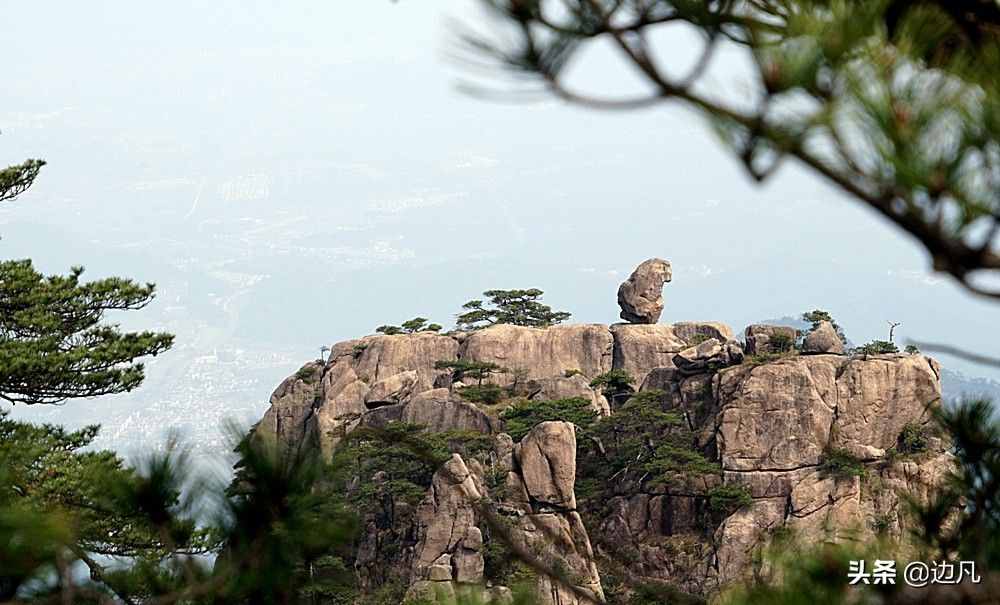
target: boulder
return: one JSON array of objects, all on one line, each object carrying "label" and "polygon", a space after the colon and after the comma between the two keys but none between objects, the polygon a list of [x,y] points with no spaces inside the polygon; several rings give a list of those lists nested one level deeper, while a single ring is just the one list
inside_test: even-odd
[{"label": "boulder", "polygon": [[613,337],[613,349],[612,368],[624,370],[635,379],[635,385],[640,385],[651,370],[655,368],[673,368],[673,356],[688,347],[688,343],[677,335],[672,326],[662,325],[615,324],[609,328]]},{"label": "boulder", "polygon": [[844,354],[844,344],[831,322],[827,321],[821,321],[819,325],[807,334],[804,339],[800,351],[804,354]]},{"label": "boulder", "polygon": [[777,337],[791,345],[796,341],[799,331],[792,327],[761,324],[755,324],[747,327],[745,331],[745,350],[748,355],[759,355],[780,352],[774,342]]},{"label": "boulder", "polygon": [[575,428],[571,423],[559,421],[547,421],[537,425],[515,446],[514,455],[527,492],[532,500],[546,507],[552,507],[562,510],[574,510],[576,506],[574,488],[576,468],[576,441]]},{"label": "boulder", "polygon": [[419,380],[417,372],[413,370],[408,370],[385,377],[372,384],[365,396],[365,404],[367,408],[372,408],[406,402],[417,389]]},{"label": "boulder", "polygon": [[402,409],[401,421],[421,425],[433,432],[444,432],[452,430],[472,431],[490,434],[493,430],[493,423],[489,416],[470,403],[457,399],[446,389],[435,389],[417,394]]},{"label": "boulder", "polygon": [[652,258],[645,261],[636,268],[627,280],[620,285],[618,292],[618,302],[621,309],[620,317],[630,323],[643,324],[654,324],[658,322],[664,306],[662,295],[662,290],[665,283],[671,281],[672,277],[671,265],[668,261],[656,258]]},{"label": "boulder", "polygon": [[920,355],[849,360],[837,355],[812,355],[787,358],[748,369],[736,368],[720,373],[719,389],[724,398],[718,433],[721,460],[726,470],[791,470],[817,464],[828,447],[844,449],[860,459],[871,460],[885,455],[887,449],[895,445],[902,429],[908,424],[925,422],[941,396],[936,363]]},{"label": "boulder", "polygon": [[714,371],[730,365],[741,363],[743,359],[743,352],[738,343],[734,341],[721,343],[713,337],[694,346],[689,347],[674,355],[672,362],[682,375],[691,375]]},{"label": "boulder", "polygon": [[734,339],[734,335],[732,329],[727,325],[721,322],[678,322],[671,325],[675,335],[689,344],[697,344],[697,341],[701,341],[713,338],[722,342],[727,342]]},{"label": "boulder", "polygon": [[459,354],[462,359],[495,363],[508,369],[510,373],[491,376],[491,382],[506,384],[519,380],[542,379],[565,375],[567,370],[577,370],[589,379],[611,369],[612,337],[606,326],[597,324],[557,325],[545,329],[504,324],[500,324],[468,334],[462,344]]}]

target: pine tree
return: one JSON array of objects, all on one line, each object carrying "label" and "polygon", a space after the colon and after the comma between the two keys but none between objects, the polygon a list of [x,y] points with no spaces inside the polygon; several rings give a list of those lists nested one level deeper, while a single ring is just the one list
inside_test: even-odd
[{"label": "pine tree", "polygon": [[132,391],[144,379],[144,366],[136,360],[142,357],[161,353],[171,346],[174,338],[169,334],[149,332],[121,332],[118,328],[103,321],[105,311],[141,309],[153,299],[153,284],[139,285],[128,279],[113,278],[81,283],[82,268],[75,266],[67,276],[44,276],[34,269],[30,260],[0,261],[0,398],[14,404],[54,404],[67,400]]},{"label": "pine tree", "polygon": [[464,312],[458,316],[457,322],[459,329],[474,330],[497,324],[508,324],[535,327],[546,327],[563,322],[571,316],[570,312],[555,312],[548,306],[541,303],[538,299],[543,295],[543,290],[533,289],[497,290],[489,290],[483,293],[494,308],[485,308],[482,300],[472,300],[463,305]]}]

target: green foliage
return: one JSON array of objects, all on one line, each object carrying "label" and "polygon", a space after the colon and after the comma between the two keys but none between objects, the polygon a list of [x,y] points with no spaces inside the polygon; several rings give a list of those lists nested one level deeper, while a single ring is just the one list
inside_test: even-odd
[{"label": "green foliage", "polygon": [[[197,529],[180,498],[179,484],[174,477],[167,481],[150,474],[144,475],[127,466],[115,453],[88,449],[99,429],[94,426],[71,432],[53,425],[36,425],[10,420],[5,412],[0,412],[0,601],[7,602],[18,589],[30,585],[49,593],[53,588],[47,581],[62,557],[83,562],[94,578],[102,579],[100,589],[145,586],[143,563],[165,564],[173,552],[204,553],[215,545],[210,531]],[[112,574],[94,560],[102,556],[127,557],[139,562],[132,571]],[[141,500],[130,497],[134,494],[144,494]]]},{"label": "green foliage", "polygon": [[0,171],[0,202],[12,200],[25,191],[32,185],[40,170],[46,164],[43,160],[29,159],[22,163],[5,168]]},{"label": "green foliage", "polygon": [[869,573],[874,558],[893,559],[887,549],[879,549],[869,552],[855,545],[823,544],[819,546],[812,544],[799,544],[797,540],[780,540],[767,554],[769,572],[753,582],[748,582],[731,587],[719,600],[720,605],[847,605],[861,603],[886,604],[877,594],[890,595],[891,591],[879,591],[877,586],[863,585],[851,585],[847,582],[850,560],[867,560]]},{"label": "green foliage", "polygon": [[[328,478],[337,469],[328,467],[307,448],[289,452],[269,436],[257,435],[242,441],[237,450],[240,455],[240,474],[229,490],[225,503],[227,523],[221,528],[226,536],[213,568],[213,577],[225,580],[220,591],[229,603],[253,599],[263,602],[292,602],[303,591],[331,590],[331,583],[348,584],[347,577],[334,582],[335,571],[344,564],[337,560],[337,552],[349,545],[356,532],[356,518],[347,506],[341,492],[330,485]],[[328,575],[318,579],[311,571],[313,562],[320,562]]]},{"label": "green foliage", "polygon": [[550,307],[538,301],[544,292],[538,289],[527,289],[523,290],[489,290],[483,293],[488,299],[493,308],[486,308],[482,300],[471,300],[463,305],[464,312],[457,317],[457,324],[460,329],[475,330],[497,324],[509,324],[534,327],[546,327],[566,321],[572,315],[567,312],[554,312]]},{"label": "green foliage", "polygon": [[824,475],[840,479],[865,476],[867,472],[863,461],[857,458],[845,450],[837,448],[829,448],[823,454],[820,460],[819,469]]},{"label": "green foliage", "polygon": [[911,355],[919,354],[920,352],[919,348],[915,345],[909,344],[905,346],[904,352]]},{"label": "green foliage", "polygon": [[570,422],[585,430],[589,429],[595,422],[597,415],[588,400],[578,397],[552,400],[522,400],[504,411],[501,415],[505,430],[515,442],[519,441],[535,426],[541,422],[559,420]]},{"label": "green foliage", "polygon": [[969,399],[935,410],[935,421],[940,430],[952,439],[955,464],[948,470],[947,479],[925,504],[909,498],[909,507],[917,519],[917,534],[923,544],[930,548],[928,559],[976,560],[984,568],[994,571],[1000,570],[1000,421],[993,405],[986,399]]},{"label": "green foliage", "polygon": [[171,346],[174,338],[168,334],[148,332],[121,333],[116,326],[103,323],[104,312],[141,309],[154,297],[154,285],[141,286],[127,279],[109,278],[81,284],[82,268],[76,267],[66,276],[44,276],[36,271],[29,260],[0,262],[0,398],[12,403],[51,404],[73,399],[131,391],[143,381],[144,365],[135,361],[141,357],[160,354]]},{"label": "green foliage", "polygon": [[362,512],[369,511],[385,497],[411,504],[418,503],[430,485],[434,472],[455,452],[470,457],[476,457],[492,449],[492,442],[488,436],[473,431],[450,431],[439,433],[426,432],[422,426],[403,422],[391,422],[382,428],[362,427],[352,431],[334,453],[334,466],[338,469],[333,482],[337,488],[348,494],[348,502],[358,507]]},{"label": "green foliage", "polygon": [[928,449],[930,439],[933,435],[933,430],[928,426],[915,423],[907,423],[902,429],[897,439],[897,443],[896,450],[901,454],[916,454],[924,452]]},{"label": "green foliage", "polygon": [[771,335],[768,342],[768,346],[772,349],[772,352],[779,354],[786,353],[792,351],[795,347],[794,339],[787,334],[779,332]]},{"label": "green foliage", "polygon": [[743,363],[749,365],[753,366],[766,364],[771,362],[790,357],[792,352],[789,351],[784,353],[771,352],[759,353],[745,356]]},{"label": "green foliage", "polygon": [[855,349],[853,353],[860,355],[865,355],[890,354],[899,352],[898,348],[893,342],[878,340],[874,340]]},{"label": "green foliage", "polygon": [[637,481],[653,487],[664,488],[697,476],[721,473],[721,466],[708,460],[698,446],[696,437],[680,414],[660,410],[660,402],[664,396],[662,391],[648,390],[631,397],[612,416],[599,418],[578,442],[586,446],[578,462],[578,474],[583,480],[578,483],[578,496],[590,499],[597,503],[606,501],[614,495],[615,486]]},{"label": "green foliage", "polygon": [[[322,487],[323,465],[311,455],[289,455],[264,437],[242,440],[238,479],[226,493],[213,484],[192,481],[186,453],[175,447],[148,457],[134,469],[126,466],[114,453],[86,450],[97,430],[93,427],[71,433],[49,425],[37,426],[0,419],[0,600],[11,601],[16,593],[25,602],[107,602],[111,596],[123,602],[192,603],[198,596],[229,604],[259,598],[264,602],[292,602],[301,591],[318,590],[313,563],[329,572],[335,569],[335,550],[350,543],[354,529],[353,516],[342,507],[343,499]],[[64,573],[76,564],[90,572],[84,577]],[[203,526],[194,523],[197,513],[209,511]],[[210,551],[216,555],[214,560],[190,556]]]},{"label": "green foliage", "polygon": [[836,323],[829,312],[817,309],[809,312],[804,312],[801,317],[805,321],[811,323],[812,330],[813,329],[817,328],[821,322],[826,321],[832,323]]},{"label": "green foliage", "polygon": [[475,380],[480,384],[492,375],[497,374],[508,373],[508,369],[491,362],[483,362],[465,359],[458,359],[454,360],[439,360],[435,362],[434,368],[441,370],[447,369],[452,371],[452,379],[458,381],[463,381],[467,378]]},{"label": "green foliage", "polygon": [[743,485],[729,484],[726,484],[710,489],[708,493],[708,500],[710,510],[723,516],[727,516],[739,510],[752,504],[752,498],[748,487]]},{"label": "green foliage", "polygon": [[480,385],[468,385],[457,390],[457,393],[464,399],[471,402],[487,405],[495,405],[499,403],[509,396],[508,391],[500,386],[492,384],[482,384]]},{"label": "green foliage", "polygon": [[498,534],[504,531],[508,537],[513,530],[512,524],[501,517],[495,521],[501,523],[502,527],[493,527],[485,522],[479,526],[484,539],[483,557],[484,561],[484,578],[496,585],[500,585],[514,588],[535,581],[538,575],[524,562],[519,559]]},{"label": "green foliage", "polygon": [[584,373],[578,369],[568,369],[564,371],[564,378],[571,378],[578,375],[582,375]]},{"label": "green foliage", "polygon": [[404,322],[400,326],[392,325],[383,325],[376,328],[376,332],[387,335],[410,334],[427,331],[433,332],[437,332],[441,330],[442,326],[436,323],[428,323],[428,319],[421,317],[416,317]]},{"label": "green foliage", "polygon": [[601,388],[605,395],[610,396],[631,392],[635,379],[626,371],[622,369],[614,369],[596,376],[590,383],[591,388]]},{"label": "green foliage", "polygon": [[697,597],[688,594],[667,583],[654,581],[645,581],[631,588],[631,595],[626,605],[660,605],[667,603],[674,605],[703,605],[704,601]]},{"label": "green foliage", "polygon": [[309,384],[313,383],[320,379],[322,372],[321,366],[313,364],[307,364],[298,370],[295,375],[296,379],[300,380]]}]

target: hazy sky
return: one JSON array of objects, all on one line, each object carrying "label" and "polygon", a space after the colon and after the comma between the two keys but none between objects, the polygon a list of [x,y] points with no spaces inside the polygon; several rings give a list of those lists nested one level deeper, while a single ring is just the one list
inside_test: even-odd
[{"label": "hazy sky", "polygon": [[[887,337],[887,320],[903,322],[896,335],[949,342],[993,353],[1000,305],[983,303],[927,271],[927,258],[915,244],[861,206],[790,164],[763,188],[750,183],[698,116],[674,106],[620,114],[590,112],[553,101],[531,104],[490,103],[458,93],[455,83],[473,74],[448,57],[455,39],[454,18],[488,29],[473,1],[249,2],[171,2],[157,7],[135,2],[9,3],[5,8],[5,80],[0,109],[0,162],[43,156],[49,163],[35,189],[15,203],[0,207],[0,257],[31,257],[47,272],[82,263],[91,275],[121,274],[160,284],[161,296],[149,309],[124,319],[129,326],[166,327],[178,333],[178,347],[150,370],[150,389],[164,389],[165,363],[183,364],[225,348],[286,353],[243,391],[258,412],[279,378],[315,355],[319,345],[371,332],[375,326],[420,314],[449,325],[461,303],[492,287],[540,287],[553,306],[573,312],[575,321],[617,322],[616,286],[639,261],[656,255],[673,261],[675,281],[666,287],[664,322],[714,318],[741,330],[748,323],[820,307],[832,311],[855,342]],[[580,84],[614,91],[635,81],[623,66],[600,54],[578,68]],[[664,57],[689,57],[692,41],[684,37],[659,41]],[[713,79],[719,86],[740,70],[739,61],[728,55]],[[191,371],[181,371],[186,388],[201,388]],[[983,375],[983,370],[944,360],[947,365]],[[717,89],[739,96],[740,86]]]}]

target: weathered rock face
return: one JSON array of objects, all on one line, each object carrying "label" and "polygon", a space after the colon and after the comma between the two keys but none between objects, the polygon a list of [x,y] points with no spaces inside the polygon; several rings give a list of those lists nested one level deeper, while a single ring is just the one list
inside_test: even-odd
[{"label": "weathered rock face", "polygon": [[[717,386],[724,399],[718,433],[719,454],[728,479],[740,480],[750,487],[755,503],[726,520],[718,531],[720,577],[728,581],[745,573],[751,556],[774,527],[790,527],[808,538],[841,540],[850,538],[855,531],[869,532],[877,525],[887,525],[898,536],[902,526],[898,517],[901,489],[919,495],[941,481],[951,455],[938,442],[923,455],[923,463],[892,461],[887,456],[906,425],[926,425],[929,412],[940,398],[939,370],[935,361],[923,357],[898,355],[864,359],[848,359],[834,354],[790,358],[750,369],[734,368],[718,374]],[[869,477],[829,475],[820,468],[825,457],[834,449],[846,452],[868,469]]]},{"label": "weathered rock face", "polygon": [[513,373],[519,373],[522,380],[551,378],[575,370],[590,378],[610,369],[612,346],[612,337],[606,326],[595,324],[579,325],[559,325],[544,329],[510,325],[498,325],[471,333],[463,341],[460,352],[460,358],[495,363],[510,370],[509,374],[499,375],[494,379],[499,382],[509,382],[517,378]]},{"label": "weathered rock face", "polygon": [[743,349],[734,341],[723,343],[713,337],[698,344],[683,350],[673,357],[673,364],[681,374],[690,376],[732,365],[742,363],[743,359]]},{"label": "weathered rock face", "polygon": [[495,422],[486,414],[475,406],[457,397],[447,389],[442,388],[423,392],[413,397],[402,409],[400,421],[421,425],[433,432],[444,432],[450,430],[461,430],[488,433],[493,432]]},{"label": "weathered rock face", "polygon": [[315,437],[314,411],[322,392],[321,385],[323,366],[319,361],[306,364],[296,374],[285,379],[272,394],[270,400],[270,407],[257,427],[257,431],[278,439],[286,451],[291,451],[311,442]]},{"label": "weathered rock face", "polygon": [[658,322],[664,306],[662,295],[663,286],[673,278],[670,262],[656,258],[645,260],[636,268],[627,280],[620,285],[618,292],[618,302],[621,308],[621,318],[631,323],[642,324],[654,324]]},{"label": "weathered rock face", "polygon": [[483,579],[482,534],[477,525],[476,505],[482,496],[482,490],[460,455],[454,454],[434,476],[430,491],[418,508],[416,514],[420,539],[415,550],[415,557],[412,568],[413,577],[412,582],[419,587],[411,590],[422,591],[418,581],[438,582],[481,583]]},{"label": "weathered rock face", "polygon": [[527,495],[541,508],[551,508],[561,510],[576,510],[574,490],[576,471],[576,438],[573,426],[564,422],[543,422],[535,427],[514,449],[514,457],[518,464]]},{"label": "weathered rock face", "polygon": [[719,375],[719,388],[727,396],[720,416],[719,435],[721,459],[725,470],[740,471],[753,470],[786,471],[817,464],[827,447],[841,448],[864,460],[880,458],[894,445],[903,427],[911,423],[925,423],[928,419],[928,408],[941,394],[935,362],[921,356],[887,356],[862,360],[829,355],[790,358],[750,369],[736,368]]},{"label": "weathered rock face", "polygon": [[844,354],[844,345],[832,323],[828,321],[823,321],[805,337],[800,351],[805,354]]},{"label": "weathered rock face", "polygon": [[537,579],[537,602],[555,605],[577,605],[604,599],[599,576],[586,529],[575,507],[574,485],[576,448],[574,426],[564,422],[546,422],[537,426],[498,463],[507,471],[506,506],[502,509],[483,504],[490,495],[483,478],[483,470],[475,464],[467,464],[457,453],[435,474],[429,492],[417,509],[413,531],[419,536],[412,560],[408,599],[424,599],[431,602],[450,602],[463,593],[474,599],[509,603],[509,592],[503,587],[486,587],[484,580],[483,533],[484,515],[498,515],[497,510],[503,510],[511,522],[499,522],[507,527],[507,538],[518,548],[534,553],[541,565],[564,575],[563,581],[555,581],[543,575]]},{"label": "weathered rock face", "polygon": [[576,462],[576,439],[574,426],[565,422],[543,422],[532,429],[513,450],[512,467],[507,476],[505,491],[510,495],[507,510],[516,513],[511,538],[523,551],[534,553],[545,567],[563,573],[563,581],[556,581],[544,576],[538,577],[538,602],[550,605],[582,605],[604,600],[598,569],[587,531],[577,510],[574,490]]},{"label": "weathered rock face", "polygon": [[[309,363],[277,388],[258,430],[277,435],[289,451],[317,442],[327,456],[342,437],[357,426],[383,427],[394,420],[420,425],[433,432],[462,431],[492,435],[493,447],[485,458],[454,456],[435,474],[425,498],[418,506],[384,500],[379,513],[368,521],[354,562],[365,591],[392,580],[406,580],[410,596],[453,595],[475,586],[478,597],[501,603],[510,596],[502,586],[482,587],[490,581],[484,560],[492,541],[478,505],[487,504],[507,518],[516,543],[569,574],[570,586],[539,579],[539,596],[543,602],[574,605],[603,594],[594,555],[626,556],[638,576],[665,581],[693,594],[710,595],[743,576],[774,530],[793,528],[807,540],[840,540],[877,526],[898,537],[908,529],[899,511],[902,490],[923,497],[941,480],[950,456],[936,439],[918,458],[891,454],[905,428],[926,424],[940,393],[939,369],[935,361],[919,355],[844,356],[823,326],[806,337],[806,354],[747,360],[727,325],[708,322],[687,322],[671,325],[567,325],[543,329],[501,325],[470,333],[373,336],[334,345],[329,361]],[[705,457],[722,469],[713,474],[660,486],[622,482],[604,502],[577,496],[577,432],[567,422],[542,422],[516,444],[503,432],[502,404],[478,404],[463,398],[461,386],[453,384],[450,371],[435,369],[436,361],[457,359],[495,363],[511,370],[486,379],[512,396],[535,400],[583,397],[602,415],[611,413],[606,398],[589,385],[594,377],[615,368],[628,371],[640,391],[663,391],[655,396],[661,410],[679,414]],[[794,328],[754,325],[746,329],[748,353],[771,353],[775,341],[795,341]],[[751,504],[722,513],[713,508],[707,495],[717,488],[744,487]],[[866,468],[865,476],[828,476],[822,465],[834,449]]]},{"label": "weathered rock face", "polygon": [[637,384],[641,384],[648,372],[654,368],[663,367],[672,367],[672,360],[674,355],[689,346],[687,342],[679,337],[670,325],[644,325],[616,324],[609,327],[614,338],[613,355],[613,368],[624,370],[635,379]]}]

